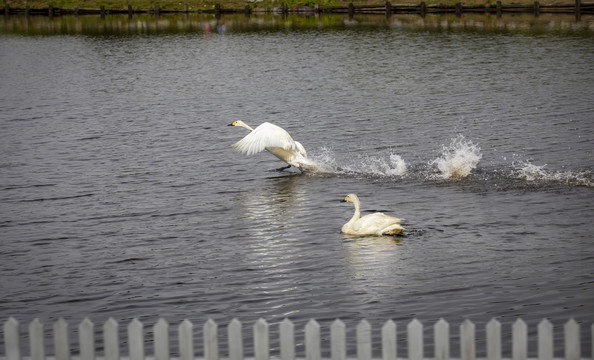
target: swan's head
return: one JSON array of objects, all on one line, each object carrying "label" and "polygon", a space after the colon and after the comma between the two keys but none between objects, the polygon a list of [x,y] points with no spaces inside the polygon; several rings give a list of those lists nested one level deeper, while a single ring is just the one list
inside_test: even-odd
[{"label": "swan's head", "polygon": [[253,129],[242,121],[240,120],[236,121],[233,122],[227,126],[233,126],[242,127],[249,130],[249,131],[253,131]]},{"label": "swan's head", "polygon": [[348,194],[342,201],[342,202],[346,202],[357,203],[359,200],[356,194],[350,193],[352,194]]}]

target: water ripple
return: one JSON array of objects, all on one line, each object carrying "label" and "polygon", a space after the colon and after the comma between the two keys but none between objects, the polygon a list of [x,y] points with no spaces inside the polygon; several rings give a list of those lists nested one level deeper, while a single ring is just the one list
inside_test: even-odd
[{"label": "water ripple", "polygon": [[[326,325],[339,316],[350,326],[365,317],[376,327],[389,318],[404,322],[414,316],[424,321],[444,317],[453,323],[469,317],[478,323],[496,317],[511,323],[519,314],[532,323],[546,317],[556,321],[592,318],[592,250],[593,128],[591,98],[594,71],[588,71],[594,49],[589,36],[507,34],[460,30],[431,31],[421,25],[418,30],[400,26],[299,31],[243,32],[211,35],[0,37],[4,95],[0,100],[0,199],[2,316],[15,316],[25,324],[36,316],[47,322],[61,316],[74,320],[90,317],[99,322],[109,316],[125,321],[135,317],[148,324],[162,316],[172,323],[188,317],[197,323],[210,317],[223,324],[236,317],[247,324],[262,316],[273,325],[289,315],[300,329],[311,317]],[[268,120],[288,130],[326,171],[320,174],[301,174],[295,168],[278,173],[279,161],[265,151],[248,157],[233,152],[231,145],[244,135],[225,125],[238,118],[255,125]],[[339,203],[351,191],[360,195],[363,213],[380,211],[406,219],[404,237],[353,237],[340,234],[340,228],[353,215],[352,205]]]}]

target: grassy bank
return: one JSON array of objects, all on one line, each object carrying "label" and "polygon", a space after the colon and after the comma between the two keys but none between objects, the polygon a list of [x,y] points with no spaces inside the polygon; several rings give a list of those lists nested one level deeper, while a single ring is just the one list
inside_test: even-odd
[{"label": "grassy bank", "polygon": [[[31,8],[47,8],[50,4],[54,7],[65,8],[98,9],[101,5],[108,9],[125,9],[130,5],[136,9],[153,9],[157,3],[163,9],[181,10],[186,4],[190,10],[205,9],[212,9],[215,4],[219,4],[224,8],[243,8],[247,3],[253,8],[268,8],[279,7],[284,1],[289,7],[304,6],[312,6],[317,3],[323,6],[332,6],[347,5],[352,2],[356,5],[363,4],[384,4],[385,1],[377,0],[265,0],[146,0],[3,0],[4,4],[8,4],[10,7],[23,8],[27,6]],[[453,5],[458,2],[469,5],[480,4],[495,4],[497,0],[424,0],[428,4],[442,4]],[[544,4],[573,4],[576,0],[540,0]],[[502,4],[533,4],[535,0],[502,0]],[[390,0],[394,4],[418,4],[421,0]]]}]

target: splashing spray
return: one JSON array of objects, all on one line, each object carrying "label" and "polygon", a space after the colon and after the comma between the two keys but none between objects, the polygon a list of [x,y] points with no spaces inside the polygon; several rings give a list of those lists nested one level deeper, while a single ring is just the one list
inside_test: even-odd
[{"label": "splashing spray", "polygon": [[476,168],[478,163],[481,159],[482,155],[480,148],[471,141],[466,139],[463,135],[459,135],[453,139],[449,145],[443,147],[442,157],[436,159],[430,162],[430,165],[436,165],[440,173],[440,177],[444,179],[462,179],[466,177]]},{"label": "splashing spray", "polygon": [[407,167],[405,162],[400,155],[394,154],[390,154],[390,159],[391,167],[388,171],[387,174],[393,176],[405,176],[407,173]]},{"label": "splashing spray", "polygon": [[333,150],[325,147],[324,147],[313,153],[309,159],[316,169],[315,173],[353,174],[375,176],[403,176],[407,175],[407,165],[400,155],[390,153],[389,160],[379,156],[375,156],[359,155],[356,160],[351,160],[349,164],[338,166]]},{"label": "splashing spray", "polygon": [[592,179],[592,174],[589,172],[574,172],[570,171],[564,172],[558,171],[560,172],[551,171],[546,169],[546,165],[536,165],[529,162],[521,162],[518,164],[513,164],[516,166],[515,175],[517,178],[532,182],[536,181],[555,182],[564,183],[568,185],[579,186],[585,186],[590,187],[594,186],[594,182]]},{"label": "splashing spray", "polygon": [[323,147],[316,153],[312,154],[309,160],[315,165],[318,171],[315,172],[319,173],[336,173],[339,168],[336,162],[335,155],[333,151],[329,148]]}]

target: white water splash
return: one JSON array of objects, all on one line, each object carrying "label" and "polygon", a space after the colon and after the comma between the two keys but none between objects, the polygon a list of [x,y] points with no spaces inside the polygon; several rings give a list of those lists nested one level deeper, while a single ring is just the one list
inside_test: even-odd
[{"label": "white water splash", "polygon": [[543,179],[549,176],[548,175],[544,168],[546,165],[539,166],[529,163],[522,163],[520,168],[516,170],[516,177],[523,180],[532,181]]},{"label": "white water splash", "polygon": [[337,164],[334,152],[326,147],[311,155],[310,160],[317,168],[319,173],[348,173],[375,176],[384,176],[388,177],[397,176],[405,176],[407,173],[407,167],[406,163],[400,155],[390,153],[389,160],[381,156],[357,156],[356,160],[351,160],[346,166],[340,166]]},{"label": "white water splash", "polygon": [[462,179],[468,176],[477,166],[482,157],[482,154],[479,147],[471,141],[466,139],[463,135],[459,135],[452,140],[449,146],[443,146],[442,157],[436,159],[430,162],[430,165],[436,165],[440,172],[440,177],[444,179]]},{"label": "white water splash", "polygon": [[[389,156],[383,155],[358,155],[353,157],[344,165],[337,162],[334,151],[326,147],[313,151],[309,159],[311,163],[310,174],[350,174],[358,176],[384,177],[389,178],[399,177],[416,178],[420,176],[426,180],[447,179],[463,179],[470,175],[477,166],[482,157],[481,149],[471,141],[466,139],[462,134],[452,139],[448,146],[443,146],[441,157],[429,162],[428,167],[438,167],[439,174],[435,174],[433,169],[427,169],[423,167],[413,167],[412,171],[408,169],[408,165],[400,155],[390,152]],[[518,179],[530,182],[540,181],[561,183],[571,186],[581,186],[594,187],[594,173],[587,171],[553,171],[546,169],[546,165],[535,165],[527,161],[519,161],[515,160],[512,164],[513,168],[512,173],[503,177],[511,179]]]},{"label": "white water splash", "polygon": [[400,155],[394,154],[390,154],[390,161],[392,165],[391,171],[390,171],[389,175],[396,176],[405,176],[407,173],[407,166],[405,162]]},{"label": "white water splash", "polygon": [[356,173],[374,176],[385,176],[389,177],[394,176],[403,176],[407,174],[407,169],[405,161],[398,155],[391,153],[389,159],[379,156],[360,156],[357,161],[354,161],[343,169],[344,172],[352,173]]},{"label": "white water splash", "polygon": [[546,164],[538,166],[528,162],[520,162],[516,167],[513,174],[516,178],[528,181],[550,181],[564,183],[568,185],[594,187],[594,182],[592,178],[592,174],[588,172],[575,172],[569,171],[565,172],[561,171],[550,171],[546,169]]},{"label": "white water splash", "polygon": [[313,173],[337,173],[339,168],[336,162],[335,155],[333,151],[329,148],[323,147],[318,152],[311,154],[309,159],[315,167],[316,169]]}]

